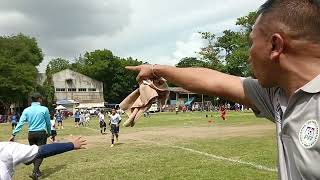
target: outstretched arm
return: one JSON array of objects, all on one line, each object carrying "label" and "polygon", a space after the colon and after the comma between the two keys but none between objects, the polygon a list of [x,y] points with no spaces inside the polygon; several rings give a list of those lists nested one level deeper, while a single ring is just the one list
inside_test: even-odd
[{"label": "outstretched arm", "polygon": [[[77,137],[73,142],[63,143],[58,143],[48,144],[40,146],[37,154],[35,158],[33,159],[40,158],[45,158],[59,154],[67,152],[73,150],[83,149],[86,147],[83,147],[87,144],[85,140],[80,137]],[[34,161],[32,161],[26,164],[30,164]]]},{"label": "outstretched arm", "polygon": [[132,66],[126,67],[127,69],[139,72],[137,79],[139,81],[146,79],[152,79],[156,77],[162,77],[174,84],[182,87],[192,92],[199,93],[216,96],[220,96],[232,101],[241,103],[256,110],[256,107],[251,103],[249,99],[245,94],[242,82],[241,77],[234,76],[219,72],[214,70],[203,68],[178,68],[170,66],[160,65],[141,65],[139,66]]}]

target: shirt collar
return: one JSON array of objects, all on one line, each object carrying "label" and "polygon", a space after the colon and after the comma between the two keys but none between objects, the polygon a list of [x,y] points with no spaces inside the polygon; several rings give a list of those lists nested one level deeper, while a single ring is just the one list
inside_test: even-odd
[{"label": "shirt collar", "polygon": [[305,92],[315,94],[315,93],[319,93],[320,91],[320,75],[319,75],[316,77],[301,88],[300,89]]},{"label": "shirt collar", "polygon": [[40,102],[32,102],[31,104],[32,106],[37,105],[41,105]]}]

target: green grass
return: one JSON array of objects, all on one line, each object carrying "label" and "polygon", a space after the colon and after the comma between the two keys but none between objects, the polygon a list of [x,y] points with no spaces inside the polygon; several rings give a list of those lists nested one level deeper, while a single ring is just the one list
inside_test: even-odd
[{"label": "green grass", "polygon": [[[145,136],[141,135],[137,138],[133,138],[121,139],[126,133],[126,137],[135,136],[146,131],[157,131],[165,129],[186,128],[186,133],[188,133],[188,127],[196,127],[200,128],[213,127],[212,130],[216,130],[216,128],[241,127],[247,126],[252,128],[258,125],[269,127],[273,124],[266,120],[255,118],[252,113],[229,113],[227,117],[227,121],[220,120],[217,113],[213,113],[213,118],[210,117],[206,118],[206,113],[181,113],[177,115],[170,113],[151,114],[151,118],[143,118],[138,122],[134,128],[121,128],[120,144],[110,149],[109,135],[105,136],[99,135],[99,132],[86,128],[74,128],[72,119],[65,121],[65,130],[58,130],[58,137],[59,139],[73,135],[81,135],[90,139],[88,149],[79,151],[70,152],[45,159],[41,168],[44,174],[43,179],[127,179],[267,179],[277,179],[277,173],[257,169],[251,166],[216,159],[197,153],[177,148],[175,147],[182,147],[210,154],[257,164],[272,168],[276,168],[276,142],[274,130],[267,131],[263,134],[247,136],[242,134],[238,136],[220,136],[214,137],[208,136],[189,138],[179,138],[154,135],[152,136]],[[17,180],[26,179],[32,170],[32,166],[19,165],[13,178]],[[7,139],[10,135],[10,125],[0,125],[1,130],[0,139]],[[26,134],[24,130],[18,136],[18,142],[25,142]],[[91,121],[90,128],[99,130],[96,118]],[[210,124],[207,122],[213,119],[214,123]],[[250,131],[255,131],[255,129],[250,129]]]}]

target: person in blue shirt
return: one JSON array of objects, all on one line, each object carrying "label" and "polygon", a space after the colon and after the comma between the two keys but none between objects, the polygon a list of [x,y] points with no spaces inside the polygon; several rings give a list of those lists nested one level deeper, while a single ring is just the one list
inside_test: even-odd
[{"label": "person in blue shirt", "polygon": [[14,113],[11,117],[12,131],[17,125],[17,115]]},{"label": "person in blue shirt", "polygon": [[[34,93],[30,96],[32,101],[31,106],[25,109],[24,110],[16,127],[13,131],[10,141],[14,141],[16,135],[20,132],[22,128],[25,123],[28,123],[28,140],[30,145],[35,145],[39,146],[44,145],[47,143],[47,139],[51,134],[51,127],[50,116],[48,108],[44,106],[41,106],[43,99],[40,93]],[[31,178],[36,179],[41,176],[41,174],[40,167],[43,160],[42,158],[38,158],[33,161],[34,167],[33,172],[30,176]]]},{"label": "person in blue shirt", "polygon": [[78,109],[75,113],[74,118],[75,116],[75,127],[79,127],[80,118],[80,114],[81,115],[79,110]]},{"label": "person in blue shirt", "polygon": [[60,125],[61,125],[61,129],[64,129],[63,124],[62,114],[61,113],[59,109],[55,116],[56,118],[56,120],[58,124],[58,128],[60,129]]}]

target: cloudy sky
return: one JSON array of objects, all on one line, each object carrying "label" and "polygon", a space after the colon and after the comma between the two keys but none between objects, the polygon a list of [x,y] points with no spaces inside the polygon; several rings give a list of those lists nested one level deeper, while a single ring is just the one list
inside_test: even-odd
[{"label": "cloudy sky", "polygon": [[39,70],[43,72],[49,60],[56,57],[62,57],[72,61],[80,55],[87,51],[91,51],[97,49],[109,49],[116,55],[122,57],[127,57],[131,56],[140,60],[152,63],[175,65],[182,57],[196,56],[195,52],[203,45],[203,42],[197,33],[199,31],[209,31],[219,35],[224,29],[236,29],[235,22],[236,18],[247,15],[251,11],[256,10],[265,0],[202,0],[198,1],[194,0],[81,0],[57,0],[53,1],[35,0],[0,0],[0,35],[10,35],[19,33],[23,33],[37,38],[39,44],[45,55],[43,63],[39,66]]}]

